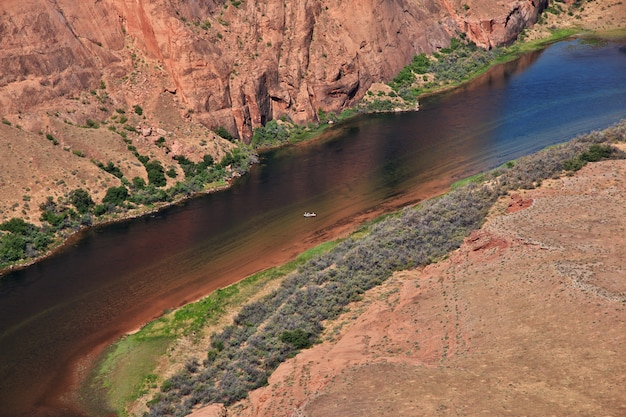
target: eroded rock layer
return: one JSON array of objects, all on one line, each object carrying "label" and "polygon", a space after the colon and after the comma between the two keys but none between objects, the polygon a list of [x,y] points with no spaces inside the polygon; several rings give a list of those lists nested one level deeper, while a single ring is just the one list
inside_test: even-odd
[{"label": "eroded rock layer", "polygon": [[164,91],[175,95],[190,116],[211,129],[223,126],[243,139],[250,139],[253,128],[285,114],[298,123],[316,120],[318,110],[339,111],[360,99],[373,82],[389,80],[416,54],[447,46],[451,37],[464,33],[479,45],[489,47],[512,41],[524,27],[535,21],[548,0],[530,1],[392,0],[325,0],[242,2],[216,0],[101,0],[93,2],[62,0],[5,0],[0,6],[0,115],[22,117],[24,127],[31,130],[42,129],[41,115],[71,107],[69,122],[82,123],[87,118],[102,118],[103,107],[96,102],[79,106],[75,103],[81,92],[93,90],[106,82],[108,98],[118,105],[132,105],[151,101]]}]

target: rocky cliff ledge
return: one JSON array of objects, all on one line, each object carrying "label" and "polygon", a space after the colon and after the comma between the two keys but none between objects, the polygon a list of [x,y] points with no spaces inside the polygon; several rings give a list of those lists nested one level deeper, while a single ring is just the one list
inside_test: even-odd
[{"label": "rocky cliff ledge", "polygon": [[[343,0],[264,1],[184,0],[100,0],[85,2],[65,0],[4,0],[0,7],[0,115],[32,131],[45,130],[50,115],[65,110],[68,123],[82,124],[88,119],[105,119],[114,108],[154,102],[164,92],[175,96],[179,112],[213,130],[221,125],[242,139],[250,139],[253,128],[285,114],[297,122],[315,121],[318,110],[339,111],[360,99],[373,82],[389,80],[417,53],[434,51],[449,44],[449,39],[462,33],[481,46],[488,47],[511,42],[524,27],[533,22],[549,0],[484,1],[440,0],[411,1]],[[80,95],[105,85],[109,106],[102,105],[103,100],[86,100]]]}]

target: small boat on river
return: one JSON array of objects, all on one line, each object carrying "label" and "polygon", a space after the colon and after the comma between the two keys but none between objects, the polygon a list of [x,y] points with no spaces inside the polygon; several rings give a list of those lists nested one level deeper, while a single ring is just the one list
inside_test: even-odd
[{"label": "small boat on river", "polygon": [[312,212],[305,212],[304,215],[304,217],[316,217],[316,213]]}]

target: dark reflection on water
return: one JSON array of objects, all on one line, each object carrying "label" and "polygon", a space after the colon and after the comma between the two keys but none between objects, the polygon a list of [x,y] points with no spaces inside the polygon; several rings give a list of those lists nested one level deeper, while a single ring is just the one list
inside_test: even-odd
[{"label": "dark reflection on water", "polygon": [[[566,41],[497,68],[461,90],[423,100],[420,112],[360,117],[334,127],[315,143],[272,151],[262,156],[262,162],[228,191],[205,196],[148,217],[87,231],[79,242],[62,253],[29,268],[7,275],[0,284],[0,416],[33,415],[72,415],[58,400],[63,395],[73,361],[170,308],[188,302],[257,270],[291,258],[302,248],[323,240],[327,232],[354,221],[375,208],[391,209],[443,190],[451,181],[498,165],[506,161],[568,139],[577,134],[606,126],[626,116],[626,58],[623,43],[587,44]],[[318,218],[303,219],[303,211],[317,211]]]}]

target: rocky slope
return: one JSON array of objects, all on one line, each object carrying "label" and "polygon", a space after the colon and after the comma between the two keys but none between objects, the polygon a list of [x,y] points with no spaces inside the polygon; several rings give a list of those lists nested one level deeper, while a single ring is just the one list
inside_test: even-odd
[{"label": "rocky slope", "polygon": [[[489,46],[510,42],[526,26],[533,22],[548,1],[467,2],[444,0],[382,2],[370,0],[311,0],[304,2],[287,2],[271,0],[265,2],[105,0],[90,2],[28,0],[24,1],[8,0],[1,5],[0,46],[0,114],[10,119],[25,117],[24,127],[46,122],[26,117],[44,110],[63,109],[82,92],[97,89],[103,79],[112,101],[120,105],[142,104],[165,90],[176,95],[187,110],[193,110],[194,118],[211,128],[222,125],[248,139],[252,128],[280,115],[288,115],[297,122],[314,121],[318,109],[337,111],[359,99],[371,84],[394,76],[416,53],[433,51],[448,44],[450,37],[465,33],[480,45]],[[97,113],[101,103],[94,102],[78,108],[72,122],[81,123],[80,117],[103,118],[111,109]]]}]

